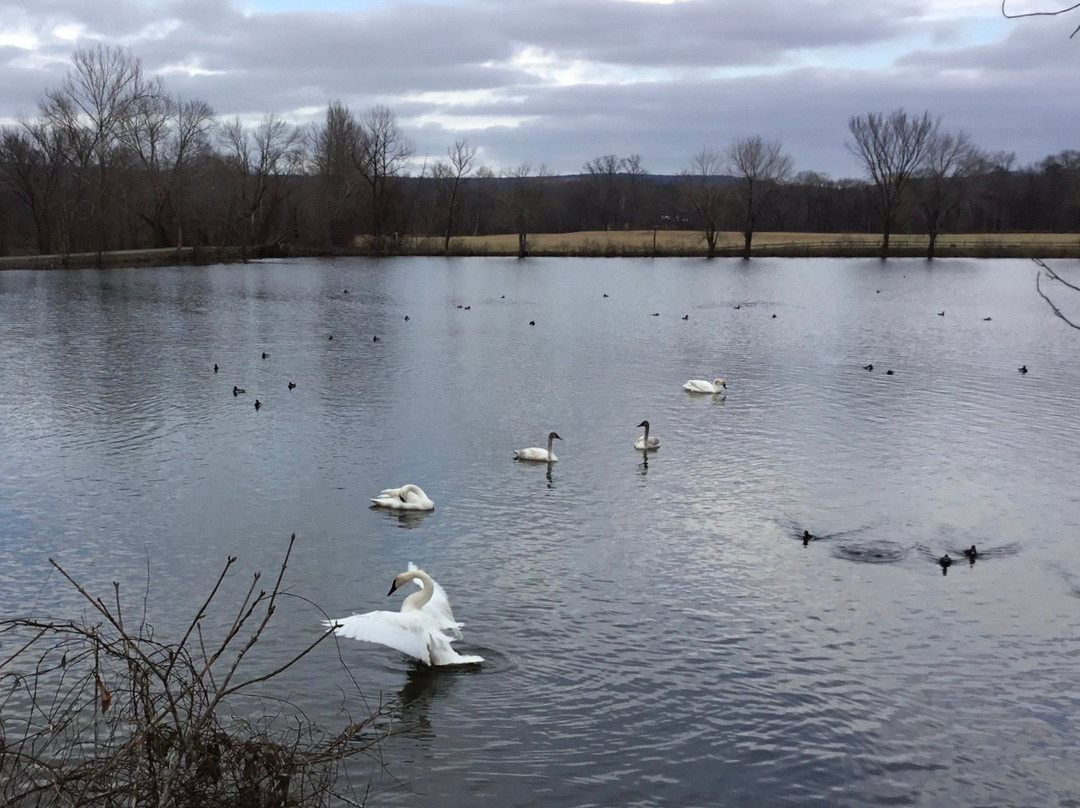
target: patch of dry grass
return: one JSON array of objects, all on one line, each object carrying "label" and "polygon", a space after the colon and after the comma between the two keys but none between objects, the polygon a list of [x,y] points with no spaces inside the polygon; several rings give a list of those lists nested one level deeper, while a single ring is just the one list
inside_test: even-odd
[{"label": "patch of dry grass", "polygon": [[[705,255],[705,245],[701,233],[696,231],[640,230],[636,231],[591,231],[529,235],[530,255],[569,256],[640,256]],[[1076,234],[1013,233],[1009,234],[946,234],[938,238],[937,254],[942,257],[1080,257],[1080,237]],[[754,235],[752,254],[763,256],[853,256],[876,255],[880,248],[881,234],[844,233],[829,234],[779,232],[761,232]],[[452,240],[451,251],[457,254],[472,255],[517,255],[517,237],[514,233],[489,236],[459,237]],[[892,235],[889,253],[898,256],[907,255],[924,256],[929,238],[924,235]],[[720,233],[717,248],[718,255],[740,255],[742,247],[742,235],[735,232]],[[424,244],[416,243],[417,252],[428,252]]]}]

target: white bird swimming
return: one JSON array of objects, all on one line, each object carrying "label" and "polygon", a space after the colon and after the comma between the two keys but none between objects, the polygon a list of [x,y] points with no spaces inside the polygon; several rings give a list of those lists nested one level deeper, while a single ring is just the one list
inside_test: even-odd
[{"label": "white bird swimming", "polygon": [[430,665],[436,666],[480,663],[484,661],[479,655],[459,655],[450,644],[463,636],[460,630],[463,625],[455,620],[445,590],[424,571],[409,563],[409,570],[394,577],[388,596],[411,580],[422,587],[420,591],[407,596],[402,603],[400,611],[374,611],[331,620],[324,620],[323,624],[338,636],[388,646]]},{"label": "white bird swimming", "polygon": [[657,450],[660,445],[660,441],[658,437],[649,435],[650,425],[648,420],[643,420],[637,427],[644,427],[644,435],[636,439],[633,445],[635,449],[643,451],[648,450]]},{"label": "white bird swimming", "polygon": [[552,450],[553,440],[557,439],[563,440],[556,432],[552,431],[548,436],[547,448],[533,447],[515,450],[514,457],[519,460],[546,462],[556,462],[558,459]]},{"label": "white bird swimming", "polygon": [[692,379],[683,384],[683,389],[695,393],[718,394],[726,396],[726,382],[721,378],[716,378],[711,382],[699,379]]},{"label": "white bird swimming", "polygon": [[370,501],[376,506],[399,510],[406,510],[429,511],[434,510],[435,504],[418,485],[408,484],[398,488],[391,488],[382,490],[379,495]]}]

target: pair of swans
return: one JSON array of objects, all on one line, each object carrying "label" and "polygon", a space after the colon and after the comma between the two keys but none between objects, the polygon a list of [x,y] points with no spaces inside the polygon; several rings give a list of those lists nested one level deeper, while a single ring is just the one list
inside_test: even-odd
[{"label": "pair of swans", "polygon": [[[563,440],[556,432],[552,431],[548,436],[547,448],[531,447],[514,450],[514,458],[519,460],[550,463],[557,462],[558,458],[553,451],[553,440]],[[634,448],[638,450],[657,450],[660,444],[659,437],[649,435],[650,423],[645,420],[637,425],[644,428],[644,435],[634,442]]]},{"label": "pair of swans", "polygon": [[721,397],[726,397],[726,383],[724,379],[720,378],[716,378],[711,382],[699,379],[692,379],[683,384],[683,389],[689,392],[718,395]]},{"label": "pair of swans", "polygon": [[393,578],[388,597],[411,580],[422,589],[404,598],[400,611],[374,611],[331,620],[323,620],[324,625],[339,637],[380,644],[393,648],[426,664],[435,666],[475,664],[485,661],[478,655],[459,655],[452,647],[451,642],[462,638],[462,624],[455,619],[446,592],[429,574],[410,562],[407,569]]},{"label": "pair of swans", "polygon": [[435,507],[434,503],[418,485],[409,484],[396,488],[383,489],[378,496],[370,500],[375,506],[404,511],[432,511]]}]

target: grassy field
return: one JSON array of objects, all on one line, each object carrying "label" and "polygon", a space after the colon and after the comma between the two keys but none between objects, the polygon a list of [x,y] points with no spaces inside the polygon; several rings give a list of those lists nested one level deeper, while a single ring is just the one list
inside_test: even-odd
[{"label": "grassy field", "polygon": [[[529,255],[568,256],[696,256],[705,254],[705,244],[700,231],[601,231],[529,235]],[[936,253],[940,257],[1080,257],[1080,235],[1021,233],[1017,234],[949,234],[938,237]],[[824,257],[877,256],[880,250],[880,234],[819,234],[776,232],[763,232],[754,236],[752,254],[760,256]],[[451,243],[451,252],[466,255],[517,255],[517,235],[503,235],[454,238]],[[891,237],[890,254],[896,256],[925,256],[929,239],[923,235],[895,235]],[[737,232],[720,233],[717,255],[742,255],[742,237]],[[417,253],[441,254],[441,242],[418,240],[413,246]]]}]

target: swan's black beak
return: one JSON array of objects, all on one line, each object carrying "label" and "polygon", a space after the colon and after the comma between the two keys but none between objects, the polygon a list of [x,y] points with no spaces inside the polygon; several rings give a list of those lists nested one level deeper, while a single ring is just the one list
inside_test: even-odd
[{"label": "swan's black beak", "polygon": [[391,595],[395,592],[398,587],[397,586],[396,581],[392,581],[392,583],[389,591],[387,596]]}]

